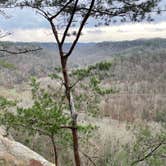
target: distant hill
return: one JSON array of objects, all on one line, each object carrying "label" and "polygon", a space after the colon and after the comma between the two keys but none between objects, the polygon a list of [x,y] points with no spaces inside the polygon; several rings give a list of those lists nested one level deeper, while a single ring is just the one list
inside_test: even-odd
[{"label": "distant hill", "polygon": [[[43,49],[40,51],[23,54],[13,55],[15,54],[9,54],[4,52],[0,52],[0,85],[4,85],[7,83],[11,84],[16,83],[21,83],[22,81],[26,81],[32,76],[43,77],[54,71],[54,67],[59,66],[59,59],[57,45],[54,43],[22,43],[18,42],[14,43],[10,42],[0,42],[0,48],[5,48],[5,49],[17,51],[21,49],[30,48],[30,49],[35,48],[41,47]],[[153,39],[145,40],[143,39],[131,41],[113,42],[89,43],[78,43],[74,51],[69,60],[69,66],[73,68],[74,67],[83,67],[100,61],[114,59],[120,57],[129,57],[141,55],[144,56],[144,55],[149,56],[151,55],[156,56],[162,53],[162,56],[166,50],[166,39],[161,39]],[[71,44],[69,42],[63,46],[67,50]]]}]

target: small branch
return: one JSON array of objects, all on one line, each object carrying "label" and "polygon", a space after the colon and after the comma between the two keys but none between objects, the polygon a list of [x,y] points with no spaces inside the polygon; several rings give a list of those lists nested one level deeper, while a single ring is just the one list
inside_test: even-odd
[{"label": "small branch", "polygon": [[14,125],[23,127],[24,128],[28,128],[32,130],[36,131],[44,135],[51,136],[50,134],[43,130],[32,126],[33,125],[29,126],[30,125],[27,126],[23,124],[20,124],[16,123],[18,124],[15,123]]},{"label": "small branch", "polygon": [[75,15],[76,10],[77,6],[79,0],[76,0],[75,4],[74,5],[73,11],[72,11],[70,19],[67,25],[62,38],[61,44],[63,45],[64,42],[67,35],[67,34],[72,22]]},{"label": "small branch", "polygon": [[70,86],[70,90],[71,89],[77,85],[84,77],[83,77],[79,79]]},{"label": "small branch", "polygon": [[0,31],[0,38],[3,38],[10,35],[12,34],[9,32],[3,33],[2,34],[0,29]]},{"label": "small branch", "polygon": [[0,15],[2,15],[5,19],[9,19],[11,17],[9,16],[2,10],[0,10]]},{"label": "small branch", "polygon": [[78,41],[81,34],[83,28],[90,15],[95,2],[95,0],[92,0],[91,3],[90,7],[89,7],[88,11],[83,19],[78,31],[77,35],[69,51],[66,55],[67,57],[70,56],[70,55],[75,47]]},{"label": "small branch", "polygon": [[97,166],[90,156],[83,152],[81,152],[94,166]]},{"label": "small branch", "polygon": [[74,87],[81,81],[86,77],[84,76],[83,76],[80,78],[71,85],[70,88],[71,89]]},{"label": "small branch", "polygon": [[31,5],[30,3],[25,3],[27,4],[17,4],[16,7],[29,7],[33,9],[35,9],[39,11],[40,11],[40,13],[44,18],[48,19],[49,18],[47,13],[43,10],[40,8],[36,6]]},{"label": "small branch", "polygon": [[57,17],[60,13],[64,11],[64,9],[74,0],[71,0],[65,4],[59,11],[60,12],[58,12],[54,15],[51,17],[49,18],[52,20]]},{"label": "small branch", "polygon": [[77,127],[67,126],[60,126],[61,129],[71,129],[71,131],[74,127],[75,128]]},{"label": "small branch", "polygon": [[53,134],[50,138],[51,138],[52,143],[54,151],[54,157],[55,165],[58,166],[59,165],[58,162],[58,156],[56,144],[54,138]]},{"label": "small branch", "polygon": [[4,49],[0,49],[0,52],[5,52],[11,54],[16,54],[14,55],[19,54],[28,53],[37,51],[42,50],[42,48],[38,48],[36,49],[28,49],[22,50],[18,52],[8,50]]},{"label": "small branch", "polygon": [[57,30],[54,24],[52,19],[49,18],[48,20],[50,24],[55,38],[57,43],[60,54],[61,57],[63,55],[62,46],[60,42]]},{"label": "small branch", "polygon": [[149,157],[151,157],[156,150],[157,150],[163,145],[164,141],[161,142],[147,154],[143,157],[131,163],[131,166],[135,166],[134,165],[145,160]]}]

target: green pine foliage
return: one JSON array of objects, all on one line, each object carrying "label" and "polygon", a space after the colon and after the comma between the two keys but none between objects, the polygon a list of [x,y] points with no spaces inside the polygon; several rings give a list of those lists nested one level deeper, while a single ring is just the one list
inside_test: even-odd
[{"label": "green pine foliage", "polygon": [[53,136],[59,136],[62,138],[58,140],[66,140],[63,138],[67,138],[68,132],[65,133],[63,130],[64,130],[63,126],[68,126],[70,125],[70,121],[69,116],[65,113],[63,111],[66,107],[66,106],[63,100],[61,101],[55,100],[55,96],[54,96],[50,94],[45,90],[44,89],[40,89],[40,85],[33,77],[31,85],[34,103],[33,103],[32,107],[28,108],[19,108],[18,106],[16,113],[14,114],[11,112],[7,112],[0,117],[2,117],[1,121],[5,126],[15,128],[13,129],[23,128],[29,131],[30,134],[34,134],[37,132],[42,135],[45,135],[50,137]]}]

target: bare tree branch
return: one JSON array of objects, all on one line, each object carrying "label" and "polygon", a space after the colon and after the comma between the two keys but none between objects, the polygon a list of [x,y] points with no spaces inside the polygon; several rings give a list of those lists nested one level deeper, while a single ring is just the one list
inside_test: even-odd
[{"label": "bare tree branch", "polygon": [[19,51],[12,51],[5,49],[0,49],[0,52],[5,52],[11,54],[20,54],[33,52],[37,51],[42,50],[42,48],[39,48],[35,49],[26,49]]},{"label": "bare tree branch", "polygon": [[50,24],[55,38],[57,43],[60,54],[61,58],[63,54],[62,46],[60,42],[57,30],[54,24],[52,19],[49,18],[48,20]]},{"label": "bare tree branch", "polygon": [[79,0],[76,0],[75,4],[73,8],[73,10],[71,14],[71,16],[65,30],[62,38],[61,42],[62,46],[64,42],[67,35],[67,34],[72,22],[75,15],[76,10],[77,6]]},{"label": "bare tree branch", "polygon": [[92,166],[97,166],[90,156],[83,152],[80,152],[94,165]]},{"label": "bare tree branch", "polygon": [[156,151],[164,144],[165,140],[162,141],[157,145],[148,153],[143,157],[131,163],[131,166],[135,166],[134,165],[145,160],[153,155],[155,151]]},{"label": "bare tree branch", "polygon": [[1,29],[0,31],[0,38],[3,38],[9,35],[11,35],[11,33],[9,32],[3,32],[5,33],[1,32]]},{"label": "bare tree branch", "polygon": [[60,12],[58,12],[54,15],[51,17],[49,18],[52,20],[55,18],[64,11],[67,6],[72,2],[74,1],[72,0],[71,0],[65,4],[59,11]]},{"label": "bare tree branch", "polygon": [[95,2],[95,0],[92,0],[88,11],[86,15],[84,17],[81,24],[80,25],[77,35],[69,51],[66,55],[67,57],[70,56],[70,55],[75,47],[78,41],[81,34],[83,28],[86,23],[86,22],[88,19],[90,15]]}]

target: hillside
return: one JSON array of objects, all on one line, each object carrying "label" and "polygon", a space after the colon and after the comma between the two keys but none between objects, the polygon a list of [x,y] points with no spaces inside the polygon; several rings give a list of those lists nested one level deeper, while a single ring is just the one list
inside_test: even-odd
[{"label": "hillside", "polygon": [[[21,49],[28,49],[42,48],[42,50],[36,52],[32,52],[24,54],[9,54],[4,52],[0,52],[0,77],[2,78],[0,81],[0,85],[9,85],[18,84],[28,80],[31,76],[44,77],[55,70],[53,68],[59,66],[59,59],[56,46],[54,43],[19,43],[1,42],[0,45],[1,48],[5,48],[12,51],[18,51]],[[74,67],[83,67],[100,61],[113,59],[113,57],[126,56],[132,55],[134,58],[138,57],[138,62],[135,58],[139,66],[139,57],[137,56],[142,54],[142,58],[146,58],[148,54],[149,55],[148,59],[152,54],[156,58],[160,59],[159,62],[164,63],[165,57],[159,57],[160,54],[164,54],[166,47],[166,39],[154,39],[152,40],[141,40],[118,42],[110,42],[96,43],[78,44],[69,61],[69,66]],[[65,46],[66,50],[70,44],[66,44]]]},{"label": "hillside", "polygon": [[[75,82],[73,74],[78,69],[83,72],[90,68],[95,70],[87,77],[78,83],[73,91],[73,97],[79,112],[78,121],[79,124],[89,123],[95,125],[96,129],[88,140],[80,141],[81,150],[85,152],[85,155],[81,153],[81,157],[86,166],[95,165],[90,162],[86,155],[87,153],[93,160],[97,166],[104,166],[109,165],[117,166],[122,165],[129,166],[131,162],[148,152],[161,138],[165,138],[166,106],[166,39],[159,39],[145,40],[141,40],[117,42],[87,43],[88,44],[79,43],[69,61],[70,76],[73,77],[71,83]],[[19,101],[18,106],[28,108],[33,105],[31,89],[29,85],[29,80],[34,75],[40,83],[42,90],[50,90],[49,93],[56,96],[58,101],[64,88],[57,88],[59,82],[48,77],[48,75],[57,72],[54,68],[59,66],[59,59],[56,46],[52,43],[8,43],[1,43],[0,47],[4,47],[9,50],[13,51],[17,51],[21,49],[30,49],[42,47],[42,50],[25,54],[9,54],[4,52],[0,52],[0,96]],[[49,161],[53,162],[53,155],[51,143],[46,136],[41,135],[38,133],[34,135],[21,128],[19,131],[9,130],[15,140],[22,143],[43,156]],[[139,166],[157,166],[165,166],[165,143],[155,154],[155,155],[140,163]],[[112,88],[112,92],[100,97],[95,93],[93,97],[93,89],[88,83],[91,79],[91,75],[94,78],[99,77],[102,81],[98,84],[103,88]],[[60,156],[60,161],[63,166],[69,161],[68,166],[73,166],[70,144],[67,148],[60,144],[58,148]],[[110,67],[106,70],[102,70],[102,67],[106,62],[107,61]],[[15,153],[14,157],[19,156]],[[69,44],[64,47],[68,48]],[[15,107],[10,110],[14,111]],[[34,156],[29,156],[28,160],[30,158]],[[90,105],[91,101],[94,104]],[[80,138],[83,136],[80,133]],[[90,110],[92,112],[85,112]]]},{"label": "hillside", "polygon": [[[115,119],[132,121],[138,118],[142,118],[149,120],[159,120],[161,115],[164,115],[164,111],[166,107],[166,85],[166,39],[154,39],[152,40],[141,40],[117,42],[90,43],[84,44],[79,43],[69,61],[70,71],[74,68],[83,68],[91,64],[94,64],[101,61],[107,60],[111,61],[112,65],[111,69],[106,73],[102,73],[104,80],[102,84],[113,87],[119,91],[119,93],[107,97],[106,101],[102,109],[102,114],[105,116],[111,116]],[[16,87],[20,94],[25,93],[20,90],[19,84],[25,83],[25,85],[20,89],[26,90],[27,87],[26,82],[29,82],[30,78],[33,76],[40,78],[46,77],[54,72],[54,68],[59,66],[59,59],[56,47],[53,43],[1,43],[2,45],[10,50],[16,50],[26,48],[42,48],[42,50],[25,54],[8,54],[0,51],[0,80],[1,90],[8,88]],[[9,90],[5,96],[13,96]],[[66,50],[69,46],[69,44],[65,44]],[[163,122],[165,116],[160,118]],[[15,92],[11,89],[13,95]],[[161,113],[158,116],[157,112]]]}]

